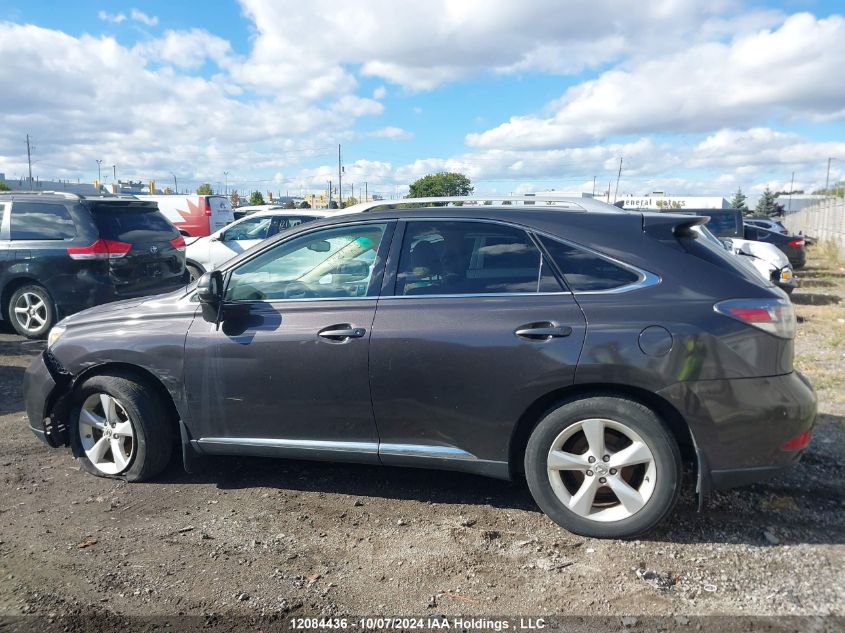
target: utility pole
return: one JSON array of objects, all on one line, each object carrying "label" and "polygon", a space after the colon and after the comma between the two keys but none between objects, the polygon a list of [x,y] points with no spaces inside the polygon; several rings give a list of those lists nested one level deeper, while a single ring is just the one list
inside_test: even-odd
[{"label": "utility pole", "polygon": [[224,175],[225,191],[226,195],[228,195],[228,178],[229,172],[227,171],[223,171]]},{"label": "utility pole", "polygon": [[98,166],[98,184],[101,184],[101,169],[102,159],[95,159]]},{"label": "utility pole", "polygon": [[[829,182],[830,172],[831,162],[833,159],[829,157],[828,159],[827,172],[825,190],[825,194],[828,194],[829,188]],[[30,179],[31,177],[31,172],[30,174]]]},{"label": "utility pole", "polygon": [[342,189],[342,173],[341,150],[341,146],[342,145],[338,144],[338,202],[338,207],[341,208],[343,207]]},{"label": "utility pole", "polygon": [[366,181],[364,184],[364,201],[368,201],[368,184]]},{"label": "utility pole", "polygon": [[592,196],[595,197],[596,180],[596,176],[594,176],[593,181]]},{"label": "utility pole", "polygon": [[30,139],[28,133],[26,136],[27,154],[28,158],[29,178],[29,189],[32,190],[32,167],[31,152]]},{"label": "utility pole", "polygon": [[113,165],[113,175],[114,183],[117,184],[116,169],[116,165]]},{"label": "utility pole", "polygon": [[178,187],[177,178],[174,171],[170,173],[173,175],[174,183],[174,193],[177,194],[178,194]]},{"label": "utility pole", "polygon": [[615,190],[614,197],[614,205],[617,200],[618,193],[619,183],[621,177],[622,165],[622,157],[620,157],[620,161]]},{"label": "utility pole", "polygon": [[332,182],[330,179],[328,182],[328,188],[327,205],[327,209],[331,209],[332,195]]},{"label": "utility pole", "polygon": [[607,202],[610,203],[610,191],[612,183],[612,180],[610,180],[608,184],[607,193]]}]

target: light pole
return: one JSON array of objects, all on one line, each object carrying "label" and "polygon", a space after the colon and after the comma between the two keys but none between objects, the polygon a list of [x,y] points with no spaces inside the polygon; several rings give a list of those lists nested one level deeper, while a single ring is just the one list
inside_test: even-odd
[{"label": "light pole", "polygon": [[96,159],[96,162],[98,166],[98,184],[101,183],[101,169],[102,159]]},{"label": "light pole", "polygon": [[228,177],[229,173],[228,171],[224,171],[224,176],[225,190],[225,194],[228,195]]},{"label": "light pole", "polygon": [[174,193],[178,194],[178,187],[177,178],[174,172],[171,172],[172,175],[174,180]]}]

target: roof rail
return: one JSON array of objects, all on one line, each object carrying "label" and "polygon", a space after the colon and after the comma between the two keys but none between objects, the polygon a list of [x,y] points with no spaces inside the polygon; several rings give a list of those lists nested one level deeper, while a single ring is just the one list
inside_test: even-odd
[{"label": "roof rail", "polygon": [[371,211],[378,208],[389,208],[401,205],[426,205],[434,203],[443,203],[442,206],[468,206],[481,205],[500,206],[507,205],[516,206],[549,207],[579,211],[628,212],[617,207],[593,198],[582,198],[527,194],[518,196],[450,196],[407,198],[392,200],[376,200],[360,203],[334,211],[349,213],[354,213]]},{"label": "roof rail", "polygon": [[63,191],[50,191],[40,190],[38,191],[7,191],[1,192],[5,195],[55,195],[73,199],[83,199],[82,195],[75,193]]}]

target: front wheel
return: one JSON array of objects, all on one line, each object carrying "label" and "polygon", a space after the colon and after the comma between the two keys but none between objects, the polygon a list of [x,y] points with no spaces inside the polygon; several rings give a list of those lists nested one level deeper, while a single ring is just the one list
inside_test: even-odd
[{"label": "front wheel", "polygon": [[76,405],[72,419],[71,440],[74,451],[86,471],[97,476],[121,478],[133,482],[151,479],[164,470],[170,459],[175,439],[172,421],[159,394],[133,376],[115,375],[98,375],[85,380],[74,396]]},{"label": "front wheel", "polygon": [[593,396],[573,399],[548,412],[530,435],[525,456],[525,473],[530,490],[537,504],[552,520],[573,533],[596,538],[630,538],[651,530],[670,513],[679,495],[682,478],[682,465],[677,443],[658,416],[651,409],[627,398],[611,396]]}]

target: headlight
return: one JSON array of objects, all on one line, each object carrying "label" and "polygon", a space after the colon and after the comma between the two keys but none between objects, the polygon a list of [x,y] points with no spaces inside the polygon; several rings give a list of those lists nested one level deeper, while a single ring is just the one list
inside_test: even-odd
[{"label": "headlight", "polygon": [[48,348],[53,346],[63,334],[66,330],[66,326],[61,325],[57,325],[52,327],[49,333],[48,337],[47,346]]}]

